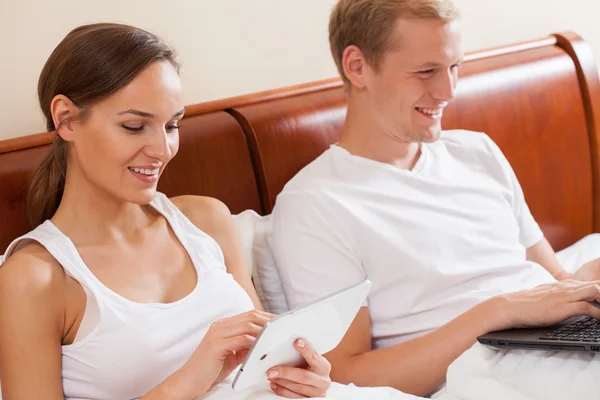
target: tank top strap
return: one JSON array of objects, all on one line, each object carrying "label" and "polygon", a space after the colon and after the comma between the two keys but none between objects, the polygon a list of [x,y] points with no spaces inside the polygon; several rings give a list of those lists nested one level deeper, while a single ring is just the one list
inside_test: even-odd
[{"label": "tank top strap", "polygon": [[93,287],[88,271],[73,244],[49,219],[36,228],[28,233],[14,240],[8,247],[4,255],[0,257],[0,266],[8,260],[11,256],[31,242],[36,242],[43,246],[63,268],[65,272],[83,285],[89,288]]},{"label": "tank top strap", "polygon": [[178,231],[176,233],[192,230],[196,230],[204,235],[207,235],[196,227],[181,211],[164,193],[157,192],[155,197],[150,204],[154,208],[165,217],[173,229]]},{"label": "tank top strap", "polygon": [[166,218],[175,233],[186,248],[189,246],[190,252],[195,254],[198,258],[198,264],[204,266],[203,258],[207,253],[215,256],[220,263],[224,264],[224,256],[220,247],[216,241],[209,235],[203,231],[187,218],[179,208],[164,194],[157,192],[156,196],[150,204]]}]

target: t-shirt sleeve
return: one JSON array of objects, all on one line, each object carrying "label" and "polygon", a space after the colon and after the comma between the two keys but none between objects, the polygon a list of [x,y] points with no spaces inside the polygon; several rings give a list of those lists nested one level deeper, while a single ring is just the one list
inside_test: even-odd
[{"label": "t-shirt sleeve", "polygon": [[300,194],[282,194],[278,198],[273,214],[273,228],[269,243],[282,283],[288,306],[294,308],[352,285],[365,279],[366,275],[359,257],[358,251],[349,232],[336,216],[334,211],[326,203],[310,195]]},{"label": "t-shirt sleeve", "polygon": [[525,199],[524,193],[515,173],[510,164],[499,147],[486,135],[486,140],[488,141],[494,155],[500,165],[503,174],[512,193],[511,204],[514,214],[520,229],[520,242],[525,248],[529,248],[538,243],[544,236],[538,224],[531,213]]}]

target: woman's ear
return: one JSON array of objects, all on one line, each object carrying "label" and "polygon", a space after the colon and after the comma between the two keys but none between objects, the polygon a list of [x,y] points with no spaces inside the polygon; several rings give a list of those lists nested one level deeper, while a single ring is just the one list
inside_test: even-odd
[{"label": "woman's ear", "polygon": [[80,112],[77,106],[67,97],[63,95],[56,95],[51,102],[50,108],[53,121],[57,133],[64,141],[71,141],[73,138],[73,131],[71,123],[72,121]]}]

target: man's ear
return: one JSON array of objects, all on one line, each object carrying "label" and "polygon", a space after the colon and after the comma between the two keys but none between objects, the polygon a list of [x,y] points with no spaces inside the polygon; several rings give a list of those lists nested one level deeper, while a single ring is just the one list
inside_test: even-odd
[{"label": "man's ear", "polygon": [[364,88],[366,84],[365,74],[365,70],[368,66],[360,48],[354,45],[349,45],[344,51],[342,61],[343,72],[352,86],[360,89]]},{"label": "man's ear", "polygon": [[56,95],[53,99],[50,106],[51,113],[57,134],[65,141],[71,141],[73,138],[73,132],[71,124],[72,120],[79,115],[80,112],[77,106],[67,97],[63,95]]}]

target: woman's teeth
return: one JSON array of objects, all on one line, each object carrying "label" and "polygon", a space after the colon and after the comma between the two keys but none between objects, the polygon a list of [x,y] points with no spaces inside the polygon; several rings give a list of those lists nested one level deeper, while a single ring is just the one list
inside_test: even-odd
[{"label": "woman's teeth", "polygon": [[149,176],[151,176],[156,175],[159,171],[159,169],[155,169],[151,170],[152,169],[146,169],[134,167],[128,167],[131,171]]}]

